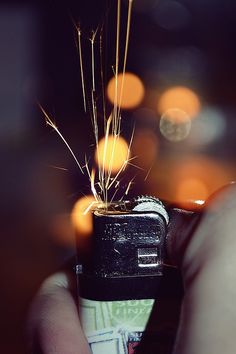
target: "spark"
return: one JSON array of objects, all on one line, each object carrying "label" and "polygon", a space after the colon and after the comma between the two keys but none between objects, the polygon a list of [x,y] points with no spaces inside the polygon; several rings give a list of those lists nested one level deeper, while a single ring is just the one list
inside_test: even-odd
[{"label": "spark", "polygon": [[115,189],[116,188],[117,189],[120,185],[120,181],[116,181]]},{"label": "spark", "polygon": [[91,174],[89,169],[88,164],[87,156],[85,154],[85,165],[84,166],[86,170],[90,181],[91,181]]},{"label": "spark", "polygon": [[128,51],[129,44],[130,30],[131,19],[132,9],[133,0],[129,0],[128,12],[126,32],[125,51],[124,55],[123,68],[121,84],[120,95],[119,106],[118,117],[120,114],[120,112],[123,95],[124,87],[125,74],[127,61]]},{"label": "spark", "polygon": [[150,167],[144,179],[145,182],[147,180],[154,165],[155,161],[154,160]]},{"label": "spark", "polygon": [[98,187],[99,185],[100,190],[102,190],[102,186],[100,182],[97,182]]},{"label": "spark", "polygon": [[[91,81],[91,86],[90,90],[87,89],[85,73],[85,61],[83,43],[83,35],[80,25],[77,25],[73,19],[72,20],[75,27],[76,42],[80,65],[80,71],[84,110],[91,119],[92,127],[95,140],[95,146],[97,150],[97,155],[98,169],[93,168],[85,155],[84,167],[82,166],[76,157],[69,144],[50,117],[40,104],[38,104],[46,120],[46,124],[50,126],[55,130],[69,150],[80,170],[83,174],[86,173],[90,181],[91,189],[95,201],[90,204],[83,214],[86,214],[97,203],[103,203],[105,209],[108,205],[108,200],[113,201],[117,193],[122,186],[120,175],[128,165],[142,169],[131,162],[137,157],[130,157],[132,143],[134,134],[133,130],[125,160],[115,176],[112,175],[112,165],[114,161],[116,144],[121,134],[121,124],[122,120],[121,113],[121,105],[124,92],[124,85],[127,62],[129,43],[132,8],[133,0],[128,0],[129,3],[127,12],[125,41],[124,48],[122,43],[122,53],[124,50],[124,55],[122,60],[120,59],[121,45],[121,0],[117,0],[116,19],[115,50],[115,64],[112,68],[115,79],[115,98],[113,107],[109,116],[106,111],[104,76],[103,37],[103,25],[96,28],[87,39],[89,44],[89,59],[90,65],[89,76]],[[105,138],[103,157],[98,149],[100,134],[100,128],[98,124],[99,111],[98,110],[100,102],[96,91],[101,84],[102,90],[102,97],[103,131]],[[111,134],[113,142],[108,168],[105,168],[106,158],[107,160],[108,140]],[[125,193],[127,195],[133,183],[134,177],[128,184]],[[97,64],[97,45],[99,45],[100,62]],[[119,70],[122,74],[121,86],[118,82]],[[98,31],[100,31],[99,44],[96,43]],[[96,72],[98,64],[100,67],[100,77]],[[107,196],[113,192],[111,200]],[[55,166],[51,166],[63,170],[68,170]],[[113,187],[112,191],[109,190]]]},{"label": "spark", "polygon": [[104,128],[104,132],[105,134],[106,124],[106,111],[105,94],[104,78],[103,61],[103,48],[102,44],[103,38],[103,27],[101,28],[100,39],[100,72],[101,76],[102,94],[102,102],[103,112]]},{"label": "spark", "polygon": [[108,119],[106,127],[105,140],[103,155],[102,175],[101,182],[104,199],[107,203],[107,191],[104,184],[105,180],[107,176],[105,173],[105,163],[107,148],[108,140],[110,129],[110,127],[112,119],[112,115],[110,115],[109,119]]},{"label": "spark", "polygon": [[119,170],[114,178],[109,185],[110,180],[107,180],[106,187],[107,190],[109,190],[116,181],[120,175],[124,170],[128,163],[128,160],[126,159]]},{"label": "spark", "polygon": [[59,130],[55,123],[52,120],[47,113],[39,103],[38,104],[38,105],[40,109],[44,115],[46,122],[46,124],[50,126],[55,130],[67,147],[75,161],[79,168],[82,173],[83,174],[84,174],[83,170],[79,162],[74,153],[69,144],[62,134]]},{"label": "spark", "polygon": [[110,201],[110,203],[112,203],[118,191],[118,189],[116,189]]},{"label": "spark", "polygon": [[116,55],[115,74],[115,91],[114,110],[114,129],[116,132],[117,127],[118,103],[118,81],[119,63],[119,51],[120,33],[120,13],[121,1],[119,0],[117,2],[117,20],[116,39]]},{"label": "spark", "polygon": [[90,38],[91,44],[91,57],[92,73],[92,90],[95,91],[95,66],[94,49],[94,44],[97,33],[99,27],[97,27],[96,31],[93,31],[92,33],[92,37]]},{"label": "spark", "polygon": [[109,183],[110,178],[111,180],[112,168],[113,162],[115,150],[116,143],[117,137],[117,135],[113,133],[113,141],[112,148],[111,159],[110,157],[108,172],[107,176],[107,180],[106,187]]},{"label": "spark", "polygon": [[[111,158],[109,164],[108,172],[106,180],[106,184],[105,188],[107,188],[110,182],[111,178],[112,169],[112,165],[114,157],[116,142],[120,135],[120,127],[119,128],[119,133],[117,133],[113,132],[113,136],[114,138],[113,142]],[[130,141],[127,153],[127,159],[125,160],[128,160],[129,155],[130,157],[131,147],[133,140],[135,128],[134,126]],[[129,160],[130,162],[133,158]],[[120,174],[122,172],[121,170]],[[119,125],[120,126],[120,122]],[[125,166],[124,167],[125,169]],[[122,167],[121,168],[122,170]]]},{"label": "spark", "polygon": [[92,208],[95,204],[99,204],[98,203],[95,199],[95,201],[91,202],[87,208],[85,210],[82,215],[86,215]]},{"label": "spark", "polygon": [[[102,196],[103,200],[106,206],[108,202],[108,192],[115,183],[115,192],[112,197],[113,200],[118,190],[119,183],[118,179],[120,175],[125,169],[128,164],[138,167],[131,162],[134,158],[129,158],[133,139],[134,131],[132,133],[126,159],[114,178],[111,178],[112,174],[112,168],[117,140],[119,138],[121,130],[121,114],[120,116],[122,98],[124,86],[124,80],[126,68],[129,42],[132,5],[133,0],[129,0],[128,13],[127,17],[125,45],[122,72],[121,92],[118,92],[118,78],[119,68],[120,46],[121,7],[121,0],[117,0],[117,11],[116,34],[116,45],[114,73],[115,79],[115,97],[113,111],[106,122],[105,100],[103,91],[103,103],[104,125],[104,131],[105,139],[103,156],[99,156],[100,154],[98,147],[98,137],[97,108],[95,98],[95,91],[96,87],[95,82],[95,68],[94,49],[95,51],[94,43],[98,29],[94,32],[92,32],[92,37],[90,38],[91,44],[91,61],[92,65],[91,69],[92,73],[92,92],[91,96],[92,100],[92,122],[97,151],[98,173],[98,181],[97,185],[101,191],[97,192],[96,188],[95,177],[95,170],[92,170],[90,177],[92,192],[97,200]],[[108,170],[105,170],[105,163],[107,158],[108,140],[110,133],[113,138],[113,142],[109,164]],[[100,47],[101,69],[101,78],[103,86],[102,48],[102,37],[100,33]]]},{"label": "spark", "polygon": [[95,141],[96,141],[96,145],[98,145],[98,132],[97,115],[97,108],[95,99],[94,94],[95,96],[95,91],[92,90],[91,94],[92,104],[92,123],[94,131]]},{"label": "spark", "polygon": [[130,140],[126,159],[118,172],[111,183],[109,184],[110,179],[107,179],[106,188],[109,190],[111,186],[112,186],[119,176],[124,170],[129,163],[131,161],[137,157],[135,157],[129,158],[131,151],[131,147],[133,140],[135,128],[134,126],[133,131]]},{"label": "spark", "polygon": [[[134,164],[133,164],[129,162],[136,158],[136,155],[135,157],[129,158],[127,156],[127,158],[124,162],[114,178],[113,179],[110,184],[107,183],[106,187],[108,191],[117,180],[120,175],[125,169],[127,165],[130,165],[135,167],[136,168],[144,170],[142,168]],[[129,156],[129,152],[127,155]],[[109,182],[108,180],[107,182]]]},{"label": "spark", "polygon": [[[135,164],[129,162],[128,164],[131,166],[132,166],[140,170],[144,171],[145,170],[141,167]],[[136,158],[136,157],[135,156],[135,158]]]},{"label": "spark", "polygon": [[136,177],[136,176],[132,178],[128,184],[127,189],[126,187],[125,195],[129,195],[128,194],[131,188],[134,183],[133,182]]},{"label": "spark", "polygon": [[85,89],[84,71],[83,66],[82,48],[81,39],[81,31],[79,27],[76,27],[77,31],[78,44],[79,48],[80,67],[81,77],[82,91],[83,95],[84,111],[87,112],[86,98]]},{"label": "spark", "polygon": [[91,185],[91,190],[96,201],[99,201],[99,195],[97,193],[95,186],[95,169],[92,169],[91,174],[91,179],[90,177]]},{"label": "spark", "polygon": [[108,140],[110,129],[110,127],[112,119],[112,115],[110,115],[109,119],[108,119],[106,127],[105,140],[104,146],[103,159],[102,171],[102,175],[104,175],[105,167],[105,163],[106,155]]},{"label": "spark", "polygon": [[[94,96],[95,95],[95,91],[92,90],[91,94],[92,100],[92,104],[93,110],[92,119],[94,134],[96,145],[97,152],[98,166],[100,166],[100,155],[98,147],[98,142],[99,144],[98,137],[98,129],[97,112],[97,108]],[[100,168],[98,168],[99,179],[101,182],[102,178],[102,172]]]},{"label": "spark", "polygon": [[64,171],[68,171],[68,169],[66,168],[54,165],[48,165],[49,167],[60,170]]}]

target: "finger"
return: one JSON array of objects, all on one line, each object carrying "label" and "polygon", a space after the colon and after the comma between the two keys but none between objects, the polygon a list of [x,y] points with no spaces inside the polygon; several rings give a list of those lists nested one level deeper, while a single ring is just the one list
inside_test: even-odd
[{"label": "finger", "polygon": [[87,342],[82,331],[78,315],[76,303],[71,293],[71,291],[75,289],[75,279],[69,273],[63,272],[59,272],[47,279],[43,284],[31,308],[29,322],[29,329],[31,341],[31,345],[33,349],[33,353],[54,354],[86,354],[90,353]]},{"label": "finger", "polygon": [[[177,252],[184,249],[184,252],[180,255],[182,258],[182,270],[185,287],[185,294],[182,308],[180,324],[174,351],[175,354],[208,354],[212,353],[217,354],[233,354],[235,350],[236,316],[236,308],[235,304],[236,290],[235,274],[236,270],[236,190],[234,185],[222,192],[211,201],[205,214],[194,233],[183,249],[180,244],[187,241],[181,239],[181,234],[175,240]],[[175,252],[172,246],[171,252]]]}]

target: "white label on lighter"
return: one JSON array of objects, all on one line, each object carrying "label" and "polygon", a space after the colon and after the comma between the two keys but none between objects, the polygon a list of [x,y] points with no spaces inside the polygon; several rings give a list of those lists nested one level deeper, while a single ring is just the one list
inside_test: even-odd
[{"label": "white label on lighter", "polygon": [[149,319],[154,303],[154,299],[115,301],[96,301],[80,298],[80,315],[82,323],[82,326],[93,354],[135,354],[135,349],[139,344]]}]

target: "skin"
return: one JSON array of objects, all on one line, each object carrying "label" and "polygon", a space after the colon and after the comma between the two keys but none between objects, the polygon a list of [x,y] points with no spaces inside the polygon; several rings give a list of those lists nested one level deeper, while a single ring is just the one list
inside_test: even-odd
[{"label": "skin", "polygon": [[[236,320],[236,185],[232,185],[217,194],[210,202],[206,212],[194,234],[187,240],[185,235],[171,236],[173,239],[168,242],[167,247],[170,258],[179,260],[185,287],[185,292],[176,342],[174,347],[173,354],[235,354]],[[75,281],[70,273],[63,271],[48,278],[43,284],[31,308],[29,323],[31,344],[34,349],[33,353],[56,354],[90,354],[87,343],[81,328],[75,300],[72,295],[75,289]]]}]

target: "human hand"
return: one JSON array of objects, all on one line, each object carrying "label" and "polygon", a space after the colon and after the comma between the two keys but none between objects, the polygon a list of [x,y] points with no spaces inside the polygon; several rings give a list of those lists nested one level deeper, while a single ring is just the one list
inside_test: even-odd
[{"label": "human hand", "polygon": [[[167,245],[170,259],[179,259],[185,288],[185,293],[182,308],[179,328],[173,354],[180,354],[229,354],[235,353],[236,313],[235,299],[236,295],[236,230],[236,186],[231,186],[221,192],[210,202],[206,212],[194,234],[186,240],[184,233],[177,236],[173,234]],[[65,271],[56,274],[47,279],[42,286],[32,307],[29,324],[31,338],[34,348],[34,353],[57,354],[86,354],[91,353],[80,325],[75,298],[75,280],[71,272]]]}]

